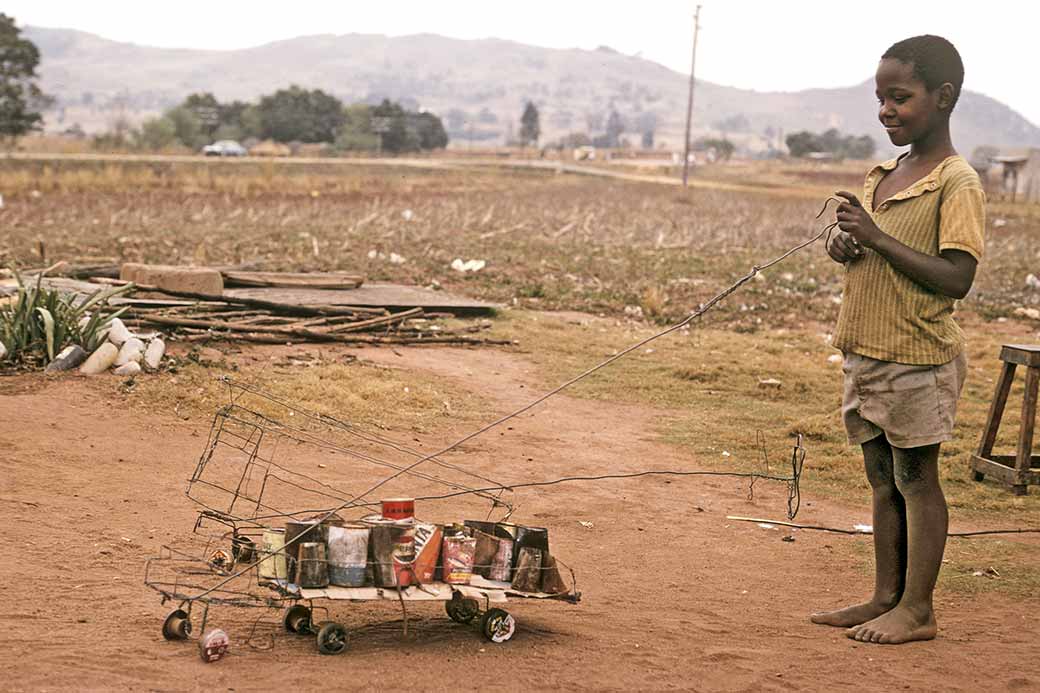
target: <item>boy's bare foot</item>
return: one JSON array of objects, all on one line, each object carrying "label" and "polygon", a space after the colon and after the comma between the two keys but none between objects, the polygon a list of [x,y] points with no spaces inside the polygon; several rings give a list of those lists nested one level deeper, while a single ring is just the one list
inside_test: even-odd
[{"label": "boy's bare foot", "polygon": [[933,639],[937,632],[937,625],[934,616],[934,612],[930,609],[923,613],[918,612],[908,607],[900,605],[869,621],[848,629],[845,636],[858,641],[885,644],[899,644],[912,641]]},{"label": "boy's bare foot", "polygon": [[818,624],[847,628],[860,625],[872,620],[890,610],[895,606],[895,602],[881,603],[872,600],[861,604],[858,604],[834,611],[813,613],[810,617],[811,622]]}]

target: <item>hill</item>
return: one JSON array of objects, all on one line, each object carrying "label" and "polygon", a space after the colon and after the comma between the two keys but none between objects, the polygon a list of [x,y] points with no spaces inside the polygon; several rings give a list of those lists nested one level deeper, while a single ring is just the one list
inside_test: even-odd
[{"label": "hill", "polygon": [[[48,117],[48,129],[59,130],[79,122],[87,131],[106,129],[120,116],[134,122],[174,104],[191,92],[211,91],[221,100],[250,100],[290,84],[325,90],[348,102],[376,102],[386,97],[440,114],[455,142],[501,142],[515,131],[525,101],[534,100],[541,113],[543,143],[571,132],[601,132],[612,107],[625,117],[628,138],[637,143],[643,130],[654,128],[658,145],[679,146],[686,103],[686,76],[652,62],[603,47],[595,50],[544,48],[495,39],[461,40],[426,34],[397,37],[361,34],[305,36],[235,51],[165,49],[111,41],[92,34],[64,29],[29,27],[24,32],[42,51],[42,87],[59,100],[57,110]],[[791,131],[836,128],[848,134],[869,134],[886,150],[888,143],[876,122],[872,79],[852,87],[791,92],[758,92],[698,81],[695,103],[695,129],[698,134],[725,134],[752,150],[764,150]],[[954,121],[955,139],[963,152],[970,153],[977,145],[1040,146],[1040,129],[1002,103],[978,93],[965,90]]]}]

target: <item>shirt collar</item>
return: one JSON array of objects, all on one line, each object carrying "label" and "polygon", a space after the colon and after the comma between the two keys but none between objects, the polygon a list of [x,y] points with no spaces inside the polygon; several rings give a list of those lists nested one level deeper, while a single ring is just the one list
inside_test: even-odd
[{"label": "shirt collar", "polygon": [[[916,197],[928,191],[933,191],[939,188],[941,184],[940,178],[943,170],[949,163],[960,155],[951,155],[940,162],[926,175],[908,187],[898,192],[882,202],[882,205],[892,202]],[[910,153],[906,152],[898,157],[881,163],[873,167],[868,174],[865,193],[865,203],[868,210],[874,209],[874,194],[878,183],[882,177],[896,168],[900,160]]]}]

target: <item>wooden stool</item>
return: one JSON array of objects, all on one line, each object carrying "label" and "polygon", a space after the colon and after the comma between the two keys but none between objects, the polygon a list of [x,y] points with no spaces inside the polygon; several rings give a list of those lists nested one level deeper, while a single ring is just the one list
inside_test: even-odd
[{"label": "wooden stool", "polygon": [[[977,452],[972,456],[970,462],[974,480],[981,481],[988,474],[1011,486],[1015,495],[1026,495],[1029,484],[1040,484],[1040,455],[1032,455],[1032,448],[1040,383],[1040,346],[1004,345],[999,356],[1004,363]],[[1025,389],[1016,455],[993,455],[992,451],[1018,364],[1026,367]]]}]

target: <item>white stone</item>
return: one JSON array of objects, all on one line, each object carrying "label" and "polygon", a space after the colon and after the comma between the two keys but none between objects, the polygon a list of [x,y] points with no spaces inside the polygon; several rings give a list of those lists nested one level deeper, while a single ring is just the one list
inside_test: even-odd
[{"label": "white stone", "polygon": [[113,371],[114,374],[120,376],[131,376],[139,374],[141,371],[141,367],[139,363],[135,361],[131,361],[120,366]]},{"label": "white stone", "polygon": [[127,340],[131,338],[131,334],[129,330],[119,318],[114,318],[110,324],[107,337],[109,342],[120,348]]},{"label": "white stone", "polygon": [[157,337],[150,341],[144,355],[144,364],[146,369],[154,371],[158,369],[166,349],[164,341],[161,338]]},{"label": "white stone", "polygon": [[94,375],[102,373],[108,370],[114,362],[119,351],[115,345],[109,342],[105,342],[94,352],[90,355],[80,368],[80,372],[89,375]]},{"label": "white stone", "polygon": [[1018,308],[1014,310],[1014,315],[1036,320],[1040,320],[1040,309],[1030,308]]},{"label": "white stone", "polygon": [[838,364],[842,363],[843,359],[842,355],[838,354],[833,354],[828,357],[828,362],[834,364]]},{"label": "white stone", "polygon": [[1,342],[0,343],[0,359],[2,359],[6,356],[7,352],[7,349],[5,345]]},{"label": "white stone", "polygon": [[1040,289],[1040,278],[1033,274],[1028,274],[1025,279],[1026,286],[1032,288],[1036,289]]},{"label": "white stone", "polygon": [[124,342],[120,348],[114,363],[115,366],[119,367],[131,362],[137,362],[142,359],[144,352],[144,343],[139,339],[132,337]]}]

